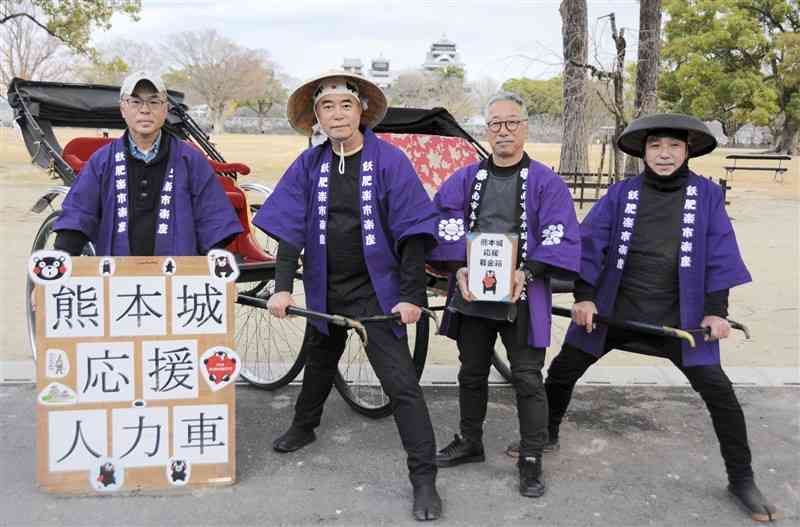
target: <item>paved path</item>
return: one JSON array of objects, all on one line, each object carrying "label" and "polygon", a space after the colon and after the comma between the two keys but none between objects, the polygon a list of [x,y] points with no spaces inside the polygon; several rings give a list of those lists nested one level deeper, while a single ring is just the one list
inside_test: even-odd
[{"label": "paved path", "polygon": [[[629,525],[720,526],[753,524],[727,495],[723,467],[710,421],[700,398],[688,388],[580,386],[562,431],[562,450],[544,458],[548,493],[536,501],[518,496],[516,469],[502,449],[515,438],[517,427],[512,390],[506,387],[492,387],[485,441],[488,461],[440,471],[439,484],[445,503],[445,519],[436,525],[619,526]],[[331,524],[347,526],[414,525],[410,515],[411,490],[393,420],[371,421],[352,412],[335,392],[330,397],[317,442],[299,452],[282,456],[272,451],[269,444],[290,422],[297,387],[290,387],[275,393],[240,387],[237,398],[238,482],[233,486],[167,497],[146,495],[81,498],[58,498],[39,491],[35,484],[35,429],[33,384],[0,386],[0,489],[0,525],[92,525],[113,526],[136,525],[310,525]],[[758,483],[787,516],[779,525],[798,525],[800,518],[800,391],[795,388],[738,388],[747,419]],[[458,414],[456,391],[451,387],[425,388],[439,444],[451,440]]]}]

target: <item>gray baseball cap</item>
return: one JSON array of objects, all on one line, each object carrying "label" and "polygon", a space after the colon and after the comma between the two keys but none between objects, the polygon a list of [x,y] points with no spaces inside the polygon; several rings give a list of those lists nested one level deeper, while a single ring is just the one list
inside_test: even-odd
[{"label": "gray baseball cap", "polygon": [[126,77],[120,90],[120,98],[132,95],[133,92],[138,83],[142,81],[147,81],[151,83],[159,93],[166,93],[166,86],[159,76],[147,71],[140,70],[132,73]]}]

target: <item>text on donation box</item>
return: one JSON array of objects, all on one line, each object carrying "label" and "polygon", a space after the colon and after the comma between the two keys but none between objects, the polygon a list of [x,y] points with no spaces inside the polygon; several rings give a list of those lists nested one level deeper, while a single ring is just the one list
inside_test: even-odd
[{"label": "text on donation box", "polygon": [[484,301],[511,302],[513,288],[513,273],[515,268],[518,239],[517,234],[499,233],[485,233],[476,232],[468,234],[468,287],[477,300]]}]

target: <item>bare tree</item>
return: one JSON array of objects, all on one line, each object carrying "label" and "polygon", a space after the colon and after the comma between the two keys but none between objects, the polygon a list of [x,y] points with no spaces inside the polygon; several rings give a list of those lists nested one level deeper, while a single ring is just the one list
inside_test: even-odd
[{"label": "bare tree", "polygon": [[[640,0],[640,10],[638,40],[638,52],[636,78],[636,89],[633,113],[633,119],[655,113],[657,109],[657,83],[659,72],[661,40],[661,0]],[[628,156],[625,173],[632,173],[640,171],[639,159]]]},{"label": "bare tree", "polygon": [[[70,72],[71,55],[60,40],[45,33],[27,17],[18,17],[9,19],[0,26],[0,83],[4,88],[15,77],[31,80],[65,80]],[[27,3],[17,3],[19,7],[33,11],[33,7]],[[2,89],[3,96],[6,90]]]},{"label": "bare tree", "polygon": [[79,63],[75,65],[76,78],[82,82],[99,84],[116,85],[121,84],[126,76],[133,72],[143,70],[160,74],[165,68],[165,61],[161,55],[160,50],[146,41],[136,41],[118,38],[103,43],[100,51],[81,58]]},{"label": "bare tree", "polygon": [[410,70],[400,73],[387,91],[390,105],[401,107],[423,107],[427,105],[431,97],[431,87],[427,76],[421,71]]},{"label": "bare tree", "polygon": [[128,68],[129,72],[144,70],[158,73],[163,72],[166,66],[166,59],[163,55],[163,50],[145,40],[138,41],[121,38],[116,38],[104,44],[100,53],[105,60],[110,61],[118,58],[124,61]]},{"label": "bare tree", "polygon": [[288,97],[288,92],[279,78],[276,72],[276,66],[265,56],[266,77],[265,82],[261,87],[257,96],[240,102],[240,105],[251,109],[256,113],[258,121],[258,128],[259,132],[264,133],[264,120],[267,116],[272,108],[277,104],[286,104]]},{"label": "bare tree", "polygon": [[117,57],[108,61],[97,58],[93,60],[88,60],[76,67],[77,77],[80,82],[105,85],[121,85],[124,79],[128,74],[130,70],[128,65],[121,58]]},{"label": "bare tree", "polygon": [[588,136],[584,114],[586,102],[586,71],[581,65],[587,63],[587,9],[586,0],[563,0],[559,9],[562,19],[562,36],[564,59],[564,80],[563,84],[564,102],[562,143],[559,167],[560,172],[588,172]]},{"label": "bare tree", "polygon": [[614,172],[615,178],[619,179],[623,173],[624,155],[617,147],[617,141],[626,127],[628,122],[625,115],[624,92],[625,57],[626,49],[626,41],[624,35],[625,31],[624,28],[617,28],[614,13],[610,13],[608,16],[612,30],[612,37],[615,44],[616,52],[614,66],[611,76],[613,88],[613,102],[608,105],[609,109],[614,117],[615,123],[614,146]]},{"label": "bare tree", "polygon": [[634,118],[638,118],[644,115],[655,113],[657,109],[657,82],[660,68],[661,28],[662,13],[661,8],[661,0],[640,0],[639,37],[636,82],[636,95],[634,105]]},{"label": "bare tree", "polygon": [[224,118],[235,109],[235,101],[251,99],[258,96],[268,77],[268,68],[264,60],[263,52],[242,47],[213,30],[186,32],[175,35],[169,39],[169,53],[164,53],[172,58],[176,71],[174,77],[182,79],[185,83],[187,88],[208,106],[209,116],[215,133],[224,133]]},{"label": "bare tree", "polygon": [[585,63],[573,62],[573,65],[589,71],[594,78],[604,82],[607,92],[611,91],[610,95],[604,95],[600,89],[597,90],[597,95],[607,110],[614,118],[614,175],[615,179],[621,178],[623,171],[624,155],[617,147],[617,140],[628,124],[625,112],[624,85],[626,41],[624,37],[624,28],[617,29],[614,12],[599,18],[609,18],[612,31],[612,37],[616,49],[614,64],[610,71],[600,67]]},{"label": "bare tree", "polygon": [[388,94],[391,105],[405,107],[429,108],[438,106],[446,108],[458,121],[466,120],[476,112],[476,99],[464,82],[463,70],[452,68],[434,72],[408,71],[400,74],[389,89]]},{"label": "bare tree", "polygon": [[483,111],[490,98],[499,90],[499,85],[497,81],[490,77],[486,76],[469,84],[469,88],[473,96],[474,101],[479,111]]},{"label": "bare tree", "polygon": [[465,83],[465,73],[463,69],[452,65],[436,71],[432,74],[432,83],[434,96],[430,106],[440,106],[445,108],[459,121],[464,122],[476,112],[476,100],[471,90]]}]

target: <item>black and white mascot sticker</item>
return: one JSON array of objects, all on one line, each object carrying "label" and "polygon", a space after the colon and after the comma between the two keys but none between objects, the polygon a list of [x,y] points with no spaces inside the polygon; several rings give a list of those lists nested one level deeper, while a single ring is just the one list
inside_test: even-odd
[{"label": "black and white mascot sticker", "polygon": [[101,276],[112,276],[115,271],[115,262],[113,258],[103,257],[100,262],[99,272]]},{"label": "black and white mascot sticker", "polygon": [[188,484],[191,474],[191,466],[187,460],[176,458],[170,458],[166,466],[166,476],[169,483],[175,486],[184,486]]},{"label": "black and white mascot sticker", "polygon": [[41,285],[55,284],[67,280],[71,274],[72,264],[70,256],[66,252],[51,250],[42,250],[34,253],[29,257],[28,272],[29,276],[34,283]]},{"label": "black and white mascot sticker", "polygon": [[117,460],[109,458],[100,457],[93,469],[89,470],[89,478],[91,486],[97,491],[102,492],[109,492],[118,490],[124,485],[124,469],[121,464]]},{"label": "black and white mascot sticker", "polygon": [[162,265],[162,272],[166,275],[174,275],[177,269],[176,261],[171,257],[167,257],[164,261]]},{"label": "black and white mascot sticker", "polygon": [[233,254],[225,250],[217,249],[213,249],[208,254],[209,269],[210,275],[225,282],[233,282],[239,277],[239,269],[237,263]]}]

